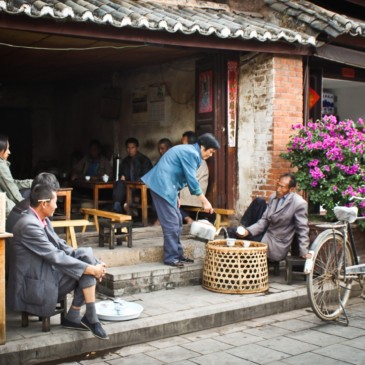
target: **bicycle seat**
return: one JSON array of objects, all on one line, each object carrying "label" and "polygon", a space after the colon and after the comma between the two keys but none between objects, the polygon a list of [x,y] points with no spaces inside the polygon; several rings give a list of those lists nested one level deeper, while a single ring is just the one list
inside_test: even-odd
[{"label": "bicycle seat", "polygon": [[334,208],[334,212],[336,216],[336,218],[340,221],[345,221],[351,223],[355,222],[357,218],[358,212],[358,208],[356,207],[341,207],[339,206]]}]

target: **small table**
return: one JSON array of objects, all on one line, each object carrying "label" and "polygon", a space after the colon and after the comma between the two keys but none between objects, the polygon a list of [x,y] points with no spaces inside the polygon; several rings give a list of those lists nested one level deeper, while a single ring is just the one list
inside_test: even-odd
[{"label": "small table", "polygon": [[72,219],[71,218],[71,195],[73,188],[60,188],[57,192],[57,196],[60,197],[65,197],[64,208],[64,215],[62,216],[58,216],[58,218],[68,220]]},{"label": "small table", "polygon": [[6,319],[5,298],[5,239],[14,236],[9,233],[1,233],[0,236],[0,345],[5,344],[6,340]]},{"label": "small table", "polygon": [[89,181],[83,180],[79,179],[81,180],[76,180],[71,183],[75,187],[90,189],[94,190],[93,191],[94,208],[98,210],[99,204],[99,190],[104,189],[113,189],[114,185],[112,182],[93,181]]},{"label": "small table", "polygon": [[135,189],[139,189],[141,192],[141,204],[142,218],[142,222],[143,226],[147,226],[148,224],[148,186],[142,182],[140,181],[124,181],[126,189],[126,200],[128,207],[132,207],[133,203],[133,197],[132,190]]}]

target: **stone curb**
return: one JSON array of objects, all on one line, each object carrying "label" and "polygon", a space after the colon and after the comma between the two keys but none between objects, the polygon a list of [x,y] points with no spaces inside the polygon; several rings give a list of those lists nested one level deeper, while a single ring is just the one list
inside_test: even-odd
[{"label": "stone curb", "polygon": [[105,325],[111,340],[105,341],[97,339],[88,332],[69,331],[65,333],[51,333],[47,336],[37,337],[24,340],[12,341],[0,347],[0,364],[25,365],[41,364],[43,362],[69,358],[88,352],[105,350],[147,342],[169,337],[212,328],[252,319],[303,308],[308,306],[307,292],[305,287],[298,287],[288,291],[251,296],[242,296],[240,300],[181,311],[167,313],[148,318],[140,318],[134,321],[116,322]]}]

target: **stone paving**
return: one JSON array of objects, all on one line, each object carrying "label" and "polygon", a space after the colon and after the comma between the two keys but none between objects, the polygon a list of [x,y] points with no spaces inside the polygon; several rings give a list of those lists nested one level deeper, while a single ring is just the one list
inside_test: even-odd
[{"label": "stone paving", "polygon": [[163,364],[186,365],[235,365],[264,364],[277,365],[282,364],[303,365],[312,364],[329,365],[350,364],[365,365],[365,302],[359,298],[352,298],[348,307],[348,312],[350,323],[348,327],[331,322],[322,322],[315,316],[309,308],[300,309],[211,329],[121,348],[113,350],[101,356],[96,354],[89,353],[81,359],[61,363],[69,365],[158,365]]}]

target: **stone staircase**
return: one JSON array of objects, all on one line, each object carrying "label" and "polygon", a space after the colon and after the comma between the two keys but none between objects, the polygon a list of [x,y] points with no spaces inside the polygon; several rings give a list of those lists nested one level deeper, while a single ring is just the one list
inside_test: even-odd
[{"label": "stone staircase", "polygon": [[107,264],[108,269],[107,274],[102,283],[98,284],[98,292],[104,295],[112,297],[142,293],[146,293],[161,290],[165,290],[194,285],[200,285],[202,276],[203,262],[205,255],[205,242],[194,238],[189,235],[190,226],[184,226],[181,241],[184,248],[185,255],[190,258],[194,258],[195,262],[186,264],[184,268],[177,268],[169,266],[163,264],[163,239],[161,227],[153,226],[149,227],[133,228],[133,246],[128,248],[126,242],[112,250],[107,247],[98,247],[98,237],[95,231],[81,235],[79,233],[77,238],[79,246],[89,246],[93,247],[95,256]]}]

